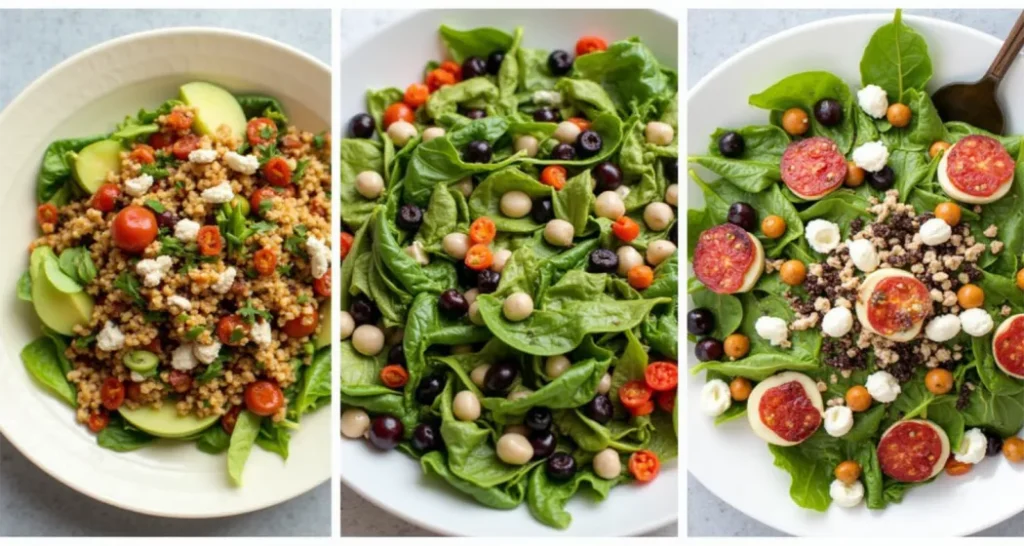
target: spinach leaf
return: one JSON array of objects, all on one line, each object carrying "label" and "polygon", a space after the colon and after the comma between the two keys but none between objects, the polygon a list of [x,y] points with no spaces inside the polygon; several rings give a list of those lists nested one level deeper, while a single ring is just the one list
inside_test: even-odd
[{"label": "spinach leaf", "polygon": [[298,417],[322,405],[322,401],[330,398],[332,392],[331,385],[331,346],[327,346],[317,352],[303,375],[300,389],[296,398],[292,403],[292,408]]},{"label": "spinach leaf", "polygon": [[444,453],[440,451],[432,451],[421,457],[420,462],[423,472],[427,475],[434,475],[445,481],[457,490],[468,495],[478,502],[486,506],[497,509],[511,509],[520,505],[526,496],[527,482],[523,480],[501,487],[482,487],[456,476],[448,467]]},{"label": "spinach leaf", "polygon": [[423,221],[416,237],[421,240],[426,247],[431,248],[438,246],[446,235],[457,231],[458,217],[458,205],[453,191],[446,186],[440,184],[435,186],[430,202],[423,216]]},{"label": "spinach leaf", "polygon": [[97,271],[87,247],[69,247],[62,251],[59,258],[59,265],[61,270],[83,287],[89,284],[96,278]]},{"label": "spinach leaf", "polygon": [[[382,135],[386,135],[382,120],[385,109],[389,106],[398,102],[402,102],[405,93],[400,89],[392,87],[378,90],[372,90],[367,92],[367,111],[374,120],[378,133]],[[342,154],[343,159],[345,154]]]},{"label": "spinach leaf", "polygon": [[736,296],[725,294],[717,294],[702,287],[698,290],[691,293],[694,308],[706,308],[713,312],[715,319],[715,329],[710,335],[716,339],[723,339],[737,330],[740,326],[744,317],[742,304]]},{"label": "spinach leaf", "polygon": [[820,71],[810,71],[796,74],[783,79],[762,92],[749,97],[749,103],[753,106],[773,111],[773,124],[779,124],[781,117],[781,113],[789,108],[798,107],[809,113],[813,111],[814,105],[819,101],[826,98],[838,101],[842,106],[843,112],[842,121],[837,125],[829,127],[823,125],[812,115],[808,115],[811,126],[807,136],[815,135],[828,137],[836,143],[840,151],[845,154],[851,150],[854,136],[854,118],[853,114],[854,102],[847,84],[837,76],[828,72]]},{"label": "spinach leaf", "polygon": [[440,119],[443,115],[457,113],[459,106],[474,107],[487,107],[491,105],[499,98],[499,88],[487,78],[478,77],[465,80],[455,84],[442,87],[431,94],[425,106],[427,115],[432,119]]},{"label": "spinach leaf", "polygon": [[[511,218],[504,215],[500,208],[500,201],[505,194],[511,191],[522,191],[534,199],[545,197],[557,198],[551,187],[541,183],[536,179],[516,168],[508,168],[495,172],[487,177],[478,185],[469,198],[468,204],[471,217],[476,218],[487,216],[493,220],[499,232],[525,233],[532,232],[544,227],[533,219],[530,214],[520,218]],[[588,187],[587,193],[592,194]]]},{"label": "spinach leaf", "polygon": [[691,368],[691,373],[695,374],[704,371],[720,373],[730,377],[743,377],[755,381],[760,381],[782,371],[794,371],[807,372],[817,370],[819,365],[816,361],[806,358],[792,356],[776,353],[759,353],[734,361],[712,361],[702,362]]},{"label": "spinach leaf", "polygon": [[555,88],[559,78],[551,73],[547,63],[550,51],[543,49],[532,49],[519,47],[516,56],[519,66],[519,79],[518,86],[521,91],[530,92],[540,90],[551,90]]},{"label": "spinach leaf", "polygon": [[97,444],[102,447],[117,452],[129,452],[144,447],[154,440],[153,436],[134,428],[123,419],[120,414],[115,412],[111,414],[109,423],[97,436]]},{"label": "spinach leaf", "polygon": [[279,455],[283,460],[287,460],[289,455],[289,450],[290,434],[287,427],[280,425],[275,425],[272,420],[266,419],[262,424],[259,433],[256,439],[256,445],[269,452]]},{"label": "spinach leaf", "polygon": [[579,77],[597,82],[602,86],[621,111],[625,111],[630,103],[642,104],[671,92],[669,77],[661,70],[661,66],[653,53],[635,37],[610,44],[607,50],[588,54],[576,58],[574,65],[574,74]]},{"label": "spinach leaf", "polygon": [[934,141],[947,141],[949,137],[937,110],[926,92],[916,89],[908,89],[904,92],[905,101],[913,113],[910,124],[903,128],[891,128],[881,133],[881,139],[890,150],[901,150],[926,152]]},{"label": "spinach leaf", "polygon": [[593,179],[589,170],[584,170],[567,181],[562,189],[553,193],[553,204],[555,216],[572,224],[576,234],[582,234],[585,230],[595,198],[593,190]]},{"label": "spinach leaf", "polygon": [[469,30],[458,30],[446,25],[441,25],[440,30],[441,38],[445,45],[451,58],[461,64],[467,57],[476,56],[486,59],[488,55],[497,51],[506,52],[513,46],[513,36],[503,31],[490,27],[482,27]]},{"label": "spinach leaf", "polygon": [[616,106],[603,87],[597,82],[585,79],[561,78],[555,86],[555,90],[562,94],[563,102],[570,101],[576,108],[584,113],[588,119],[592,119],[603,113],[616,113]]},{"label": "spinach leaf", "polygon": [[799,213],[800,219],[804,222],[808,222],[814,219],[824,219],[839,225],[843,237],[850,237],[850,223],[858,217],[869,221],[875,218],[869,211],[871,204],[867,199],[851,191],[845,190],[839,190],[820,200]]},{"label": "spinach leaf", "polygon": [[826,510],[831,502],[829,487],[833,479],[833,469],[844,459],[839,440],[828,435],[823,430],[819,430],[810,438],[798,445],[787,447],[770,445],[769,449],[774,456],[774,465],[790,473],[792,480],[789,495],[798,506],[822,512]]},{"label": "spinach leaf", "polygon": [[560,529],[567,529],[571,523],[572,517],[564,508],[568,502],[585,484],[599,501],[605,499],[612,488],[624,478],[608,480],[597,477],[590,469],[577,472],[570,480],[563,482],[554,482],[548,476],[546,470],[542,467],[537,467],[530,475],[527,491],[527,504],[531,513],[536,519],[545,524]]},{"label": "spinach leaf", "polygon": [[70,192],[76,191],[75,184],[71,177],[74,158],[74,154],[80,151],[88,145],[106,139],[106,135],[95,135],[88,137],[58,140],[50,143],[45,152],[37,179],[37,201],[41,203],[53,201],[60,194],[64,196],[55,204],[62,205],[69,201]]},{"label": "spinach leaf", "polygon": [[977,385],[968,398],[968,404],[961,412],[964,418],[965,427],[975,427],[990,428],[1000,435],[1005,437],[1017,434],[1024,426],[1024,401],[1019,394],[1005,395],[995,395],[983,385]]},{"label": "spinach leaf", "polygon": [[518,51],[522,38],[523,30],[520,26],[514,30],[513,43],[506,52],[497,75],[497,82],[499,99],[493,110],[498,114],[504,116],[511,116],[515,114],[518,108],[518,100],[516,93],[519,79],[520,65],[518,58]]},{"label": "spinach leaf", "polygon": [[259,433],[262,418],[244,409],[239,415],[233,432],[231,436],[227,455],[228,473],[232,483],[237,486],[242,486],[242,473],[246,462]]},{"label": "spinach leaf", "polygon": [[219,454],[228,450],[231,437],[220,424],[216,424],[208,428],[201,434],[197,440],[197,447],[199,450],[209,454]]},{"label": "spinach leaf", "polygon": [[932,66],[928,51],[927,41],[914,30],[902,22],[901,10],[897,9],[892,23],[880,27],[872,36],[864,52],[860,65],[862,85],[875,84],[885,90],[891,102],[904,102],[905,93],[911,89],[923,91],[932,75]]},{"label": "spinach leaf", "polygon": [[244,94],[235,96],[245,115],[246,119],[250,119],[258,117],[263,117],[271,119],[281,129],[287,126],[288,120],[283,107],[277,99],[273,97],[255,94]]},{"label": "spinach leaf", "polygon": [[748,126],[735,131],[743,137],[745,145],[742,155],[737,158],[728,158],[722,155],[718,148],[718,140],[730,130],[718,128],[712,136],[707,155],[689,157],[690,162],[701,166],[728,180],[745,191],[757,193],[782,180],[779,165],[783,154],[790,143],[790,138],[781,128],[773,125]]},{"label": "spinach leaf", "polygon": [[77,393],[75,387],[66,379],[66,373],[70,370],[65,370],[62,361],[63,356],[62,351],[63,347],[58,346],[53,338],[46,336],[38,338],[24,347],[20,354],[22,361],[30,375],[38,382],[72,407],[77,407]]},{"label": "spinach leaf", "polygon": [[16,290],[17,296],[20,300],[30,302],[32,301],[32,281],[29,271],[25,271],[19,278],[17,283]]},{"label": "spinach leaf", "polygon": [[366,223],[374,207],[388,195],[387,188],[378,200],[368,200],[356,190],[356,177],[361,173],[367,171],[379,173],[383,178],[385,172],[382,151],[380,143],[372,140],[347,138],[341,140],[341,172],[340,176],[341,196],[341,215],[345,222],[351,229],[356,230]]}]

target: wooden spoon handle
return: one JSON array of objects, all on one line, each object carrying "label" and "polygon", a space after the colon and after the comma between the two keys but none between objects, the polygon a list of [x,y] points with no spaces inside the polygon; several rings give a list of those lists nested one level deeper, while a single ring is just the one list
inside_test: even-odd
[{"label": "wooden spoon handle", "polygon": [[1009,68],[1024,46],[1024,10],[1022,12],[989,69],[985,78],[991,78],[998,82],[1004,77]]}]

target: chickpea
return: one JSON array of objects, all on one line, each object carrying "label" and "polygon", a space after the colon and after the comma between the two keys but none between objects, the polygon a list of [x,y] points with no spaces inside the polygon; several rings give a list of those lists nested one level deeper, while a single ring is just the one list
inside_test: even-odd
[{"label": "chickpea", "polygon": [[517,137],[514,143],[514,148],[516,152],[519,152],[525,150],[527,157],[536,157],[539,146],[538,140],[534,137],[529,135],[523,135],[518,137]]},{"label": "chickpea", "polygon": [[341,311],[340,326],[341,340],[348,339],[352,334],[355,328],[354,320],[349,312],[345,311]]},{"label": "chickpea", "polygon": [[645,137],[647,142],[659,146],[668,146],[673,141],[674,135],[674,130],[670,124],[658,121],[652,121],[647,123],[645,130]]},{"label": "chickpea", "polygon": [[363,437],[368,432],[370,425],[370,419],[366,411],[360,408],[349,408],[344,411],[341,417],[341,434],[347,438],[354,439]]},{"label": "chickpea", "polygon": [[469,304],[468,314],[470,321],[473,325],[483,326],[485,323],[479,310],[479,303],[475,301]]},{"label": "chickpea", "polygon": [[635,266],[644,264],[644,257],[634,247],[626,245],[619,248],[616,252],[619,261],[618,270],[618,274],[623,277],[627,277],[629,270]]},{"label": "chickpea", "polygon": [[574,144],[582,130],[575,124],[568,121],[562,121],[557,126],[552,136],[555,139],[562,143],[570,144]]},{"label": "chickpea", "polygon": [[474,421],[480,417],[481,413],[481,405],[479,400],[475,394],[468,390],[463,390],[456,394],[453,400],[452,407],[453,414],[458,420],[468,422]]},{"label": "chickpea", "polygon": [[735,333],[726,337],[724,341],[724,350],[727,356],[734,359],[742,358],[748,354],[750,349],[750,341],[748,337],[739,333]]},{"label": "chickpea", "polygon": [[835,468],[834,473],[835,478],[848,485],[851,485],[859,479],[862,472],[862,468],[858,462],[851,460],[847,460],[842,462]]},{"label": "chickpea", "polygon": [[480,364],[472,369],[470,373],[470,378],[473,383],[479,388],[483,388],[485,376],[490,368],[490,364]]},{"label": "chickpea", "polygon": [[970,309],[980,307],[984,304],[985,298],[984,290],[978,286],[973,284],[965,284],[957,291],[957,297],[959,305],[964,309]]},{"label": "chickpea", "polygon": [[489,268],[493,271],[500,273],[502,272],[509,258],[511,257],[512,253],[509,249],[500,249],[493,254],[492,266]]},{"label": "chickpea", "polygon": [[448,255],[457,260],[463,260],[468,250],[470,244],[468,235],[456,232],[445,235],[442,241],[442,247]]},{"label": "chickpea", "polygon": [[603,479],[609,480],[617,478],[621,473],[621,460],[618,453],[613,448],[606,448],[598,453],[594,458],[592,464],[596,474]]},{"label": "chickpea", "polygon": [[519,322],[528,318],[532,313],[534,309],[534,303],[531,296],[523,292],[517,292],[507,297],[503,304],[503,313],[506,319],[513,322]]},{"label": "chickpea", "polygon": [[561,376],[563,374],[571,367],[571,362],[565,355],[555,355],[547,358],[545,364],[545,373],[549,378],[554,379]]},{"label": "chickpea", "polygon": [[947,151],[951,147],[950,143],[943,141],[936,141],[929,147],[929,156],[933,158]]},{"label": "chickpea", "polygon": [[927,373],[925,379],[926,388],[933,394],[940,395],[948,393],[954,387],[954,377],[950,371],[940,368],[934,368]]},{"label": "chickpea", "polygon": [[961,220],[961,208],[956,204],[952,202],[943,202],[936,206],[934,213],[936,217],[942,220],[952,227],[958,225]]},{"label": "chickpea", "polygon": [[674,213],[671,207],[667,204],[663,202],[652,202],[645,207],[643,214],[644,221],[648,228],[654,231],[663,231],[667,229],[674,219]]},{"label": "chickpea", "polygon": [[807,274],[807,269],[805,264],[799,260],[793,259],[785,262],[782,266],[779,273],[781,280],[786,284],[793,286],[797,286],[802,284],[806,278]]},{"label": "chickpea", "polygon": [[594,212],[597,217],[606,218],[610,220],[617,220],[626,213],[625,205],[622,198],[614,191],[605,191],[596,197],[594,204]]},{"label": "chickpea", "polygon": [[440,127],[430,127],[425,129],[422,135],[422,142],[425,143],[440,137],[443,137],[446,133],[445,129]]},{"label": "chickpea", "polygon": [[676,245],[667,240],[658,240],[649,244],[646,254],[646,261],[653,266],[657,266],[674,254],[677,249]]},{"label": "chickpea", "polygon": [[787,227],[786,221],[782,217],[775,215],[770,215],[765,217],[761,224],[761,229],[765,236],[774,239],[781,237],[785,234]]},{"label": "chickpea", "polygon": [[464,197],[469,198],[474,190],[474,185],[473,180],[471,176],[467,176],[454,184],[451,187],[456,189],[462,193]]},{"label": "chickpea", "polygon": [[804,110],[794,107],[785,111],[782,117],[782,127],[789,135],[797,136],[805,134],[808,130],[810,125],[808,115]]},{"label": "chickpea", "polygon": [[845,394],[845,399],[848,407],[855,412],[863,412],[870,408],[872,401],[871,395],[865,387],[861,385],[857,385],[849,388]]},{"label": "chickpea", "polygon": [[606,373],[602,377],[596,389],[598,393],[603,394],[607,394],[611,389],[611,385],[612,379],[610,374]]},{"label": "chickpea", "polygon": [[496,445],[496,451],[498,458],[507,464],[514,465],[523,465],[528,463],[532,459],[534,452],[532,446],[524,435],[514,434],[505,434],[500,437]]},{"label": "chickpea", "polygon": [[890,124],[897,128],[902,128],[907,126],[910,124],[912,115],[910,108],[906,105],[901,103],[895,103],[890,105],[887,111],[886,116]]},{"label": "chickpea", "polygon": [[752,388],[750,381],[748,379],[741,377],[736,377],[729,384],[730,395],[733,400],[741,402],[747,400],[751,394]]},{"label": "chickpea", "polygon": [[848,168],[846,177],[844,182],[846,186],[854,188],[858,187],[863,184],[865,176],[865,171],[851,160],[852,161],[848,161]]},{"label": "chickpea", "polygon": [[[665,197],[664,198],[665,202],[672,206],[678,206],[678,184],[670,184],[666,189]],[[622,188],[627,186],[619,186]]]},{"label": "chickpea", "polygon": [[374,171],[363,171],[356,176],[355,185],[357,192],[365,198],[370,200],[377,199],[383,191],[384,187],[384,181],[380,174]]},{"label": "chickpea", "polygon": [[1005,457],[1010,461],[1016,463],[1024,462],[1024,439],[1017,437],[1011,437],[1004,440],[1002,451]]},{"label": "chickpea", "polygon": [[529,214],[532,208],[532,200],[529,195],[521,191],[514,190],[504,193],[500,199],[499,206],[502,214],[511,218],[522,218]]},{"label": "chickpea", "polygon": [[1016,284],[1019,289],[1024,290],[1024,269],[1022,269],[1017,273],[1016,278]]},{"label": "chickpea", "polygon": [[480,294],[479,289],[473,288],[468,290],[463,294],[464,298],[468,304],[472,304]]},{"label": "chickpea", "polygon": [[545,241],[554,246],[563,247],[568,247],[572,245],[574,234],[574,228],[572,224],[564,220],[558,219],[552,219],[546,225],[543,234]]},{"label": "chickpea", "polygon": [[404,249],[404,252],[420,265],[428,265],[430,262],[430,257],[426,250],[420,241],[414,241],[413,243]]},{"label": "chickpea", "polygon": [[396,147],[401,148],[417,135],[417,128],[412,124],[403,120],[399,120],[391,124],[387,129],[387,134],[392,140]]},{"label": "chickpea", "polygon": [[380,328],[369,324],[363,324],[356,328],[351,336],[353,348],[358,352],[366,356],[374,356],[380,353],[384,345],[384,335]]}]

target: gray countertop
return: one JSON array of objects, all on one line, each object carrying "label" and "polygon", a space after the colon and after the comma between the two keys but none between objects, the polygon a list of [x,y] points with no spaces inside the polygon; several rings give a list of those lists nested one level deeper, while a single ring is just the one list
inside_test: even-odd
[{"label": "gray countertop", "polygon": [[[816,20],[870,11],[890,11],[886,10],[733,10],[689,10],[688,15],[688,85],[693,86],[717,65],[760,40],[787,29]],[[688,481],[688,536],[785,536],[780,532],[744,515],[716,497],[690,475]],[[962,24],[1001,38],[1009,33],[1018,12],[1011,10],[903,10],[908,14],[929,16]],[[982,532],[977,536],[1024,536],[1024,514]]]},{"label": "gray countertop", "polygon": [[[0,436],[0,536],[161,536],[165,535],[216,536],[325,536],[330,534],[331,510],[330,483],[324,484],[310,492],[278,506],[242,516],[209,520],[179,520],[145,516],[108,506],[67,488],[36,467]],[[112,10],[62,10],[28,11],[0,10],[0,109],[7,105],[21,90],[56,64],[88,47],[118,36],[155,28],[178,26],[217,26],[251,32],[289,44],[329,63],[331,22],[330,11],[270,10]]]},{"label": "gray countertop", "polygon": [[[341,524],[344,536],[436,536],[435,534],[404,521],[368,502],[348,487],[341,485]],[[376,31],[410,12],[401,10],[352,10],[341,13],[341,48],[343,57],[346,50],[358,44]],[[678,536],[678,524],[674,523],[648,534],[647,536]]]}]

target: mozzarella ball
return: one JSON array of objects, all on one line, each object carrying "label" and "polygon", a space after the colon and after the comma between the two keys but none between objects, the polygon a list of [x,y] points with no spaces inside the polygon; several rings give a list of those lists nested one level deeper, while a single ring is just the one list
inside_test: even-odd
[{"label": "mozzarella ball", "polygon": [[610,480],[617,478],[621,473],[622,466],[620,456],[613,448],[606,448],[598,453],[594,458],[592,463],[595,474],[603,479]]},{"label": "mozzarella ball", "polygon": [[702,411],[709,417],[716,417],[726,412],[732,403],[731,392],[728,384],[724,381],[720,379],[712,379],[702,387],[700,395],[700,402]]},{"label": "mozzarella ball", "polygon": [[935,246],[943,244],[949,241],[952,235],[952,228],[943,220],[939,218],[932,218],[921,225],[919,232],[923,243],[929,246]]},{"label": "mozzarella ball", "polygon": [[462,260],[464,259],[470,245],[470,241],[467,234],[455,232],[447,234],[442,240],[442,248],[448,255],[457,260]]},{"label": "mozzarella ball", "polygon": [[412,258],[417,263],[421,265],[427,265],[431,262],[429,256],[426,250],[420,241],[414,241],[413,243],[404,249],[405,253]]},{"label": "mozzarella ball", "polygon": [[361,438],[368,432],[370,425],[370,419],[366,411],[360,408],[349,408],[342,413],[341,420],[341,432],[343,436],[352,439]]},{"label": "mozzarella ball", "polygon": [[514,434],[505,434],[500,437],[496,445],[496,452],[499,459],[507,464],[514,465],[523,465],[528,463],[532,459],[534,452],[532,446],[524,435]]},{"label": "mozzarella ball", "polygon": [[965,432],[958,450],[953,453],[955,460],[962,463],[973,464],[979,464],[985,458],[988,441],[983,431],[977,428],[971,428]]},{"label": "mozzarella ball", "polygon": [[605,191],[596,197],[594,204],[594,212],[596,216],[609,219],[615,221],[625,214],[626,210],[622,197],[614,191]]},{"label": "mozzarella ball", "polygon": [[552,219],[546,225],[543,234],[545,241],[554,246],[565,247],[571,246],[573,242],[574,232],[574,228],[572,224],[564,220],[558,219]]},{"label": "mozzarella ball", "polygon": [[367,199],[375,199],[379,197],[383,191],[384,187],[384,181],[381,175],[374,171],[362,171],[356,177],[355,186],[358,193]]},{"label": "mozzarella ball", "polygon": [[880,264],[880,258],[874,244],[869,239],[859,239],[849,242],[848,247],[851,260],[858,269],[866,273],[870,273],[876,270]]},{"label": "mozzarella ball", "polygon": [[981,308],[973,308],[961,312],[959,316],[963,331],[973,337],[979,337],[984,336],[991,332],[995,325],[991,315],[985,310]]},{"label": "mozzarella ball", "polygon": [[888,403],[892,402],[898,397],[901,392],[901,388],[898,381],[889,372],[883,371],[877,371],[868,376],[865,386],[872,398],[877,401],[883,403]]},{"label": "mozzarella ball", "polygon": [[456,183],[451,186],[459,191],[467,198],[470,197],[473,192],[474,188],[473,180],[471,176],[468,176],[461,179]]},{"label": "mozzarella ball", "polygon": [[551,380],[561,376],[563,374],[571,367],[571,362],[565,355],[556,355],[547,357],[545,364],[545,373]]},{"label": "mozzarella ball", "polygon": [[480,417],[481,413],[481,405],[479,400],[475,394],[468,390],[463,390],[456,394],[453,400],[452,409],[454,416],[461,421],[474,421]]},{"label": "mozzarella ball", "polygon": [[941,343],[951,340],[961,332],[962,326],[960,318],[952,314],[944,314],[933,319],[926,325],[925,330],[926,335],[930,340]]},{"label": "mozzarella ball", "polygon": [[831,436],[836,437],[841,437],[847,434],[852,428],[854,424],[853,412],[848,406],[832,406],[825,411],[823,421],[826,432]]},{"label": "mozzarella ball", "polygon": [[857,92],[858,103],[862,110],[874,118],[878,119],[885,118],[889,105],[886,92],[880,86],[872,84],[865,87]]},{"label": "mozzarella ball", "polygon": [[361,354],[368,356],[374,356],[380,353],[384,345],[384,335],[380,328],[369,324],[364,324],[357,327],[352,334],[351,338],[353,348]]},{"label": "mozzarella ball", "polygon": [[348,339],[352,334],[355,328],[354,320],[350,313],[346,311],[341,311],[340,324],[341,340]]},{"label": "mozzarella ball", "polygon": [[676,252],[677,248],[671,241],[665,240],[658,240],[649,244],[646,253],[646,259],[649,264],[653,266],[657,266]]},{"label": "mozzarella ball", "polygon": [[770,342],[771,346],[781,346],[788,340],[789,334],[788,324],[784,319],[770,316],[760,316],[755,323],[755,330],[760,337]]},{"label": "mozzarella ball", "polygon": [[392,140],[396,147],[401,148],[417,135],[417,129],[412,123],[400,120],[392,123],[388,128],[387,133],[388,137]]},{"label": "mozzarella ball", "polygon": [[582,130],[575,124],[568,121],[562,121],[557,126],[552,136],[554,138],[560,142],[566,144],[574,144]]},{"label": "mozzarella ball", "polygon": [[616,252],[619,261],[618,270],[618,274],[623,277],[627,277],[630,270],[635,266],[644,264],[644,257],[634,247],[626,245],[619,248]]},{"label": "mozzarella ball", "polygon": [[485,323],[479,310],[479,302],[475,301],[469,304],[468,315],[471,323],[475,324],[473,325],[483,326]]},{"label": "mozzarella ball", "polygon": [[648,228],[654,231],[663,231],[669,227],[674,219],[674,213],[671,207],[667,204],[663,202],[654,202],[647,205],[644,210],[643,217],[644,221]]},{"label": "mozzarella ball", "polygon": [[513,322],[519,322],[528,318],[532,313],[534,309],[534,304],[531,296],[523,292],[515,292],[506,298],[503,304],[503,313],[506,319]]},{"label": "mozzarella ball", "polygon": [[835,307],[828,311],[822,319],[821,328],[824,334],[834,338],[842,337],[848,334],[852,330],[854,323],[854,318],[852,312],[848,309],[844,307]]},{"label": "mozzarella ball", "polygon": [[436,138],[443,137],[446,133],[445,129],[440,127],[430,127],[425,129],[422,136],[422,142],[428,142]]},{"label": "mozzarella ball", "polygon": [[835,505],[845,508],[850,508],[858,505],[863,499],[865,492],[864,486],[861,481],[856,481],[851,484],[847,484],[837,479],[831,483],[829,489],[830,495]]},{"label": "mozzarella ball", "polygon": [[611,374],[605,373],[602,377],[596,389],[598,393],[603,394],[607,394],[611,389],[612,379]]},{"label": "mozzarella ball", "polygon": [[505,193],[500,200],[500,211],[506,216],[512,218],[522,218],[529,214],[532,208],[532,200],[529,195],[521,191],[514,190]]},{"label": "mozzarella ball", "polygon": [[514,144],[515,152],[526,151],[526,156],[532,158],[537,156],[539,145],[538,141],[535,137],[528,135],[523,135],[516,138]]},{"label": "mozzarella ball", "polygon": [[511,257],[512,253],[509,249],[500,249],[493,254],[492,264],[490,268],[493,271],[500,273],[502,272],[509,258]]},{"label": "mozzarella ball", "polygon": [[670,124],[658,121],[652,121],[647,123],[645,130],[645,138],[648,143],[659,146],[668,146],[673,141],[674,135],[674,130]]},{"label": "mozzarella ball", "polygon": [[479,388],[483,388],[484,384],[485,377],[487,372],[490,368],[490,364],[481,364],[473,368],[473,369],[470,373],[470,378],[473,383]]},{"label": "mozzarella ball", "polygon": [[840,244],[841,240],[841,233],[838,225],[827,220],[815,219],[806,224],[805,229],[805,236],[812,249],[819,253],[828,254]]},{"label": "mozzarella ball", "polygon": [[672,206],[678,207],[678,184],[670,184],[666,189],[665,198],[665,202]]},{"label": "mozzarella ball", "polygon": [[480,292],[478,288],[473,288],[466,291],[463,295],[465,300],[466,300],[467,304],[471,304],[475,302]]},{"label": "mozzarella ball", "polygon": [[868,142],[856,148],[852,153],[852,161],[859,167],[868,172],[877,172],[883,169],[886,165],[889,155],[888,150],[883,142],[879,141]]}]

